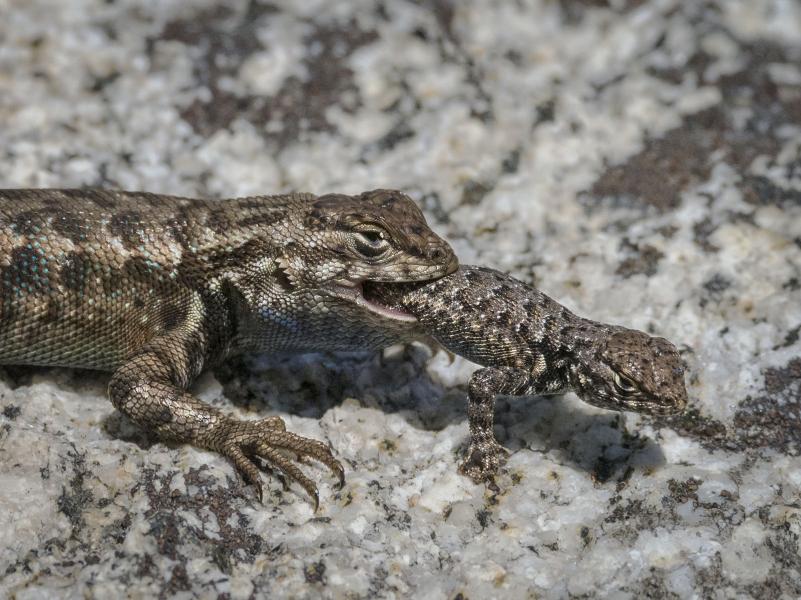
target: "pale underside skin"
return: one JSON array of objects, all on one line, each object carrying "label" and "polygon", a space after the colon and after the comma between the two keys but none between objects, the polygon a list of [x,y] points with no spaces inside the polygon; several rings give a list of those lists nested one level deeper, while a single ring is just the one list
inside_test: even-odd
[{"label": "pale underside skin", "polygon": [[325,444],[290,433],[279,417],[243,422],[227,416],[197,399],[187,389],[203,369],[241,352],[348,350],[378,348],[410,337],[416,321],[409,313],[364,298],[363,283],[431,281],[457,269],[457,261],[450,247],[429,229],[419,208],[399,191],[377,190],[355,196],[296,194],[209,201],[142,193],[99,190],[0,190],[0,364],[55,365],[113,371],[108,392],[113,405],[147,431],[225,454],[261,492],[259,460],[270,463],[301,484],[318,504],[317,488],[289,456],[310,456],[326,464],[341,480],[344,470]]},{"label": "pale underside skin", "polygon": [[536,289],[500,272],[480,267],[464,266],[454,273],[430,283],[418,284],[370,284],[367,289],[368,296],[416,315],[421,332],[432,337],[447,349],[485,367],[473,373],[470,381],[468,414],[471,436],[467,457],[460,470],[476,481],[492,482],[507,451],[496,442],[493,430],[494,401],[497,395],[555,394],[573,390],[586,402],[604,408],[654,414],[668,414],[683,411],[687,402],[683,364],[676,348],[667,340],[638,331],[581,318]]}]

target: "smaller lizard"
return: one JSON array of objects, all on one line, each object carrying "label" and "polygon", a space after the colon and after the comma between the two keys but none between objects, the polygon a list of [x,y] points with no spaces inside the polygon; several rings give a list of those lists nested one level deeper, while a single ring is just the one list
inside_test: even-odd
[{"label": "smaller lizard", "polygon": [[468,415],[471,437],[466,459],[459,469],[477,483],[484,481],[494,485],[494,476],[508,451],[495,440],[493,429],[495,395],[549,395],[573,390],[584,402],[607,409],[634,411],[649,414],[670,414],[683,410],[687,402],[683,364],[676,347],[664,338],[651,336],[643,332],[582,318],[531,286],[495,270],[463,265],[459,270],[436,281],[419,284],[371,284],[364,292],[384,303],[412,313],[418,319],[421,333],[431,336],[447,349],[483,366],[471,376],[468,387]]}]

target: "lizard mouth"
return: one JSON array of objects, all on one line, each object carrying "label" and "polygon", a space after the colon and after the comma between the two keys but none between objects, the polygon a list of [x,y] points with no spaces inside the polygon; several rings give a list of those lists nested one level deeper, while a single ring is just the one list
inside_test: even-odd
[{"label": "lizard mouth", "polygon": [[411,323],[418,322],[415,316],[401,308],[387,304],[380,300],[373,292],[376,290],[375,283],[370,281],[358,282],[347,285],[339,284],[334,287],[334,291],[336,295],[364,308],[373,313],[384,318],[402,322]]}]

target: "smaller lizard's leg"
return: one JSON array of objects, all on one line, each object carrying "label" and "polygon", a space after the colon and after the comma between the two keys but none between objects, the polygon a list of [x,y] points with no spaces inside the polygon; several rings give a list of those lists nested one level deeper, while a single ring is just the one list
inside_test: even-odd
[{"label": "smaller lizard's leg", "polygon": [[177,330],[155,339],[142,348],[113,374],[109,387],[109,395],[114,406],[143,428],[161,436],[218,452],[228,457],[255,487],[261,501],[262,489],[259,469],[253,459],[257,457],[278,467],[291,479],[297,480],[313,499],[316,509],[319,501],[316,485],[297,468],[283,452],[312,457],[326,465],[343,481],[344,469],[325,443],[287,432],[282,418],[270,417],[256,421],[243,421],[227,416],[196,398],[185,389],[200,372],[203,365],[202,355],[203,337],[200,332]]},{"label": "smaller lizard's leg", "polygon": [[502,461],[508,455],[508,451],[496,441],[493,429],[495,397],[499,394],[517,394],[525,390],[530,380],[530,375],[526,370],[510,367],[488,367],[476,371],[471,377],[468,387],[468,418],[471,437],[466,459],[459,467],[460,473],[469,476],[475,483],[486,482],[494,484],[493,479]]}]

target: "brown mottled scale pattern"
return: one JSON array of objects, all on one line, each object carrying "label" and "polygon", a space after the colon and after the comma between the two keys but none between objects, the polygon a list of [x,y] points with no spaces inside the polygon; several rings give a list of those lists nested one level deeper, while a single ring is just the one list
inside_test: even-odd
[{"label": "brown mottled scale pattern", "polygon": [[108,393],[114,405],[141,426],[159,434],[224,453],[262,492],[254,456],[270,461],[299,482],[317,500],[316,487],[283,452],[315,457],[342,477],[342,467],[324,444],[289,433],[277,416],[255,422],[234,420],[196,399],[187,389],[203,369],[241,352],[304,351],[376,348],[408,337],[413,324],[363,300],[362,285],[366,281],[403,282],[430,280],[454,271],[458,263],[449,246],[429,229],[420,210],[407,196],[393,190],[376,190],[353,196],[340,194],[263,196],[213,201],[118,190],[0,190],[0,364],[56,365],[113,371]]},{"label": "brown mottled scale pattern", "polygon": [[463,265],[454,273],[435,281],[422,284],[379,284],[368,287],[368,294],[380,301],[409,311],[418,318],[421,332],[434,338],[447,349],[485,367],[473,373],[468,386],[468,413],[471,435],[467,458],[460,469],[477,481],[492,481],[506,452],[495,440],[493,429],[494,400],[497,395],[553,394],[573,390],[586,402],[603,408],[665,415],[683,410],[687,401],[683,364],[675,346],[663,338],[651,336],[643,332],[579,317],[540,291],[510,276],[491,269]]}]

